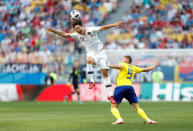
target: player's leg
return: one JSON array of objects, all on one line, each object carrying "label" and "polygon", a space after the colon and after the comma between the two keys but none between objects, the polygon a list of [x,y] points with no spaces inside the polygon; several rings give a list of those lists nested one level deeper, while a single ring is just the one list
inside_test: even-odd
[{"label": "player's leg", "polygon": [[90,83],[89,89],[93,89],[91,88],[95,87],[94,77],[93,72],[94,74],[93,65],[93,64],[97,64],[96,63],[93,57],[89,56],[87,58],[87,70],[88,76]]},{"label": "player's leg", "polygon": [[113,95],[112,88],[112,84],[110,78],[108,74],[108,69],[101,69],[102,77],[102,81],[105,86],[108,90],[108,96],[112,96]]},{"label": "player's leg", "polygon": [[75,93],[76,93],[78,98],[78,102],[80,102],[80,96],[78,83],[76,80],[75,82],[73,82]]},{"label": "player's leg", "polygon": [[134,109],[139,115],[140,116],[145,120],[148,122],[146,123],[153,124],[157,124],[157,122],[150,119],[148,117],[142,108],[140,108],[138,103],[132,103],[132,105]]},{"label": "player's leg", "polygon": [[123,124],[123,120],[118,109],[119,103],[114,103],[116,104],[111,104],[111,111],[113,115],[117,120],[111,124],[114,124],[112,125],[117,124]]},{"label": "player's leg", "polygon": [[118,107],[121,102],[123,98],[123,97],[122,93],[124,89],[120,87],[116,87],[114,91],[114,96],[116,103],[115,104],[111,104],[111,111],[113,115],[117,120],[111,124],[123,124],[123,120],[119,112]]},{"label": "player's leg", "polygon": [[139,103],[132,103],[133,108],[139,115],[140,116],[145,120],[147,121],[147,119],[149,119],[145,112],[144,113],[143,109],[140,108],[138,104]]},{"label": "player's leg", "polygon": [[87,69],[88,77],[91,83],[92,81],[94,84],[94,80],[93,69],[93,65],[91,64],[87,64]]},{"label": "player's leg", "polygon": [[131,103],[134,109],[139,115],[140,116],[150,124],[157,124],[157,122],[153,122],[155,121],[149,119],[145,112],[144,113],[143,109],[140,108],[138,104],[138,99],[135,92],[133,87],[132,86],[128,86],[127,90],[124,95],[124,99],[125,97],[130,103],[130,105]]},{"label": "player's leg", "polygon": [[108,74],[108,69],[101,69],[102,77],[102,81],[103,85],[107,88],[108,92],[108,100],[110,100],[113,105],[115,102],[113,96],[112,84]]},{"label": "player's leg", "polygon": [[80,91],[78,87],[75,91],[77,95],[78,99],[79,104],[81,102],[80,99]]},{"label": "player's leg", "polygon": [[101,69],[102,77],[102,81],[103,85],[107,88],[108,92],[108,99],[109,101],[110,99],[111,103],[115,103],[113,96],[112,86],[110,78],[108,74],[109,69],[108,64],[106,53],[103,51],[102,51],[97,55],[96,59],[96,63],[99,67]]}]

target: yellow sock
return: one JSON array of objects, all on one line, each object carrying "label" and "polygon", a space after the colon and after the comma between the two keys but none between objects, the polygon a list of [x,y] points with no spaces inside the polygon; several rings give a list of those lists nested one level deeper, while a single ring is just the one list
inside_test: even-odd
[{"label": "yellow sock", "polygon": [[143,110],[144,109],[138,108],[136,110],[139,115],[144,119],[146,120],[149,119],[146,114]]},{"label": "yellow sock", "polygon": [[121,118],[118,108],[116,108],[112,107],[111,110],[112,113],[116,119],[120,119]]}]

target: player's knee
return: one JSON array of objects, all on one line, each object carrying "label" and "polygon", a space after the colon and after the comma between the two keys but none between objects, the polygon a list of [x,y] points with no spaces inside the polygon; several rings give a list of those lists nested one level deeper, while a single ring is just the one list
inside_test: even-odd
[{"label": "player's knee", "polygon": [[92,58],[87,58],[87,64],[93,64],[94,62]]},{"label": "player's knee", "polygon": [[104,77],[108,77],[108,72],[109,71],[105,70],[103,71],[102,72],[102,76]]},{"label": "player's knee", "polygon": [[118,108],[118,104],[111,104],[111,108]]},{"label": "player's knee", "polygon": [[92,61],[89,59],[88,58],[86,62],[88,63],[86,64],[91,64]]},{"label": "player's knee", "polygon": [[138,107],[139,108],[138,104],[132,104],[134,110],[137,111]]}]

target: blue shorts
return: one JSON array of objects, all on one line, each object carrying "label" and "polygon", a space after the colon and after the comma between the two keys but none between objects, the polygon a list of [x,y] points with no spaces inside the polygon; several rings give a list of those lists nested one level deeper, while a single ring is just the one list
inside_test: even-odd
[{"label": "blue shorts", "polygon": [[130,104],[134,103],[138,103],[138,99],[135,92],[133,87],[131,86],[118,86],[120,87],[116,87],[114,91],[114,99],[116,103],[121,103],[123,98],[124,98],[128,100]]}]

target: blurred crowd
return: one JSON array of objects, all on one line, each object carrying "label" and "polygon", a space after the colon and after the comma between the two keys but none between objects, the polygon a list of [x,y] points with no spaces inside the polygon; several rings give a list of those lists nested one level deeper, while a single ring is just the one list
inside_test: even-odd
[{"label": "blurred crowd", "polygon": [[1,0],[0,3],[0,64],[13,63],[22,63],[43,64],[44,69],[42,70],[45,72],[51,72],[47,70],[50,69],[56,72],[60,72],[62,67],[59,65],[63,64],[72,65],[72,62],[81,54],[82,48],[79,44],[72,39],[67,39],[51,34],[47,33],[46,28],[51,27],[68,32],[73,31],[71,27],[70,19],[69,15],[72,9],[80,10],[83,22],[88,26],[97,25],[104,21],[108,16],[109,13],[115,11],[117,7],[118,0],[58,0]]},{"label": "blurred crowd", "polygon": [[193,48],[193,0],[134,0],[131,9],[128,10],[122,18],[125,24],[122,29],[118,30],[112,30],[108,36],[107,34],[106,49],[143,49],[172,48],[176,49],[177,48]]}]

